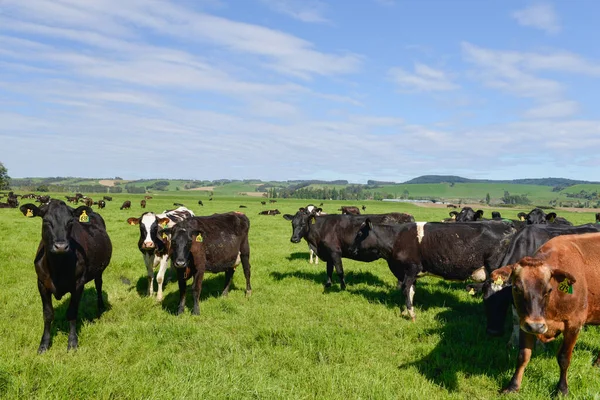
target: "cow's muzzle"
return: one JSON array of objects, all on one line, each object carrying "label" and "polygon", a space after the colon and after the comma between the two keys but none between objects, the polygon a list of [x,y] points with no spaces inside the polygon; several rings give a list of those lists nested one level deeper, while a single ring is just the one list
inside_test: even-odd
[{"label": "cow's muzzle", "polygon": [[59,254],[68,252],[70,248],[68,241],[63,241],[65,242],[56,242],[52,245],[51,252],[54,253]]},{"label": "cow's muzzle", "polygon": [[185,268],[187,266],[187,262],[184,260],[175,260],[174,259],[173,264],[176,268]]},{"label": "cow's muzzle", "polygon": [[548,330],[548,326],[546,325],[545,321],[529,321],[525,320],[521,325],[521,329],[526,332],[532,334],[544,334]]},{"label": "cow's muzzle", "polygon": [[293,243],[299,243],[301,240],[301,238],[297,238],[293,237],[289,240]]},{"label": "cow's muzzle", "polygon": [[154,242],[150,241],[151,242],[143,242],[142,247],[142,249],[154,249],[155,247],[155,246]]}]

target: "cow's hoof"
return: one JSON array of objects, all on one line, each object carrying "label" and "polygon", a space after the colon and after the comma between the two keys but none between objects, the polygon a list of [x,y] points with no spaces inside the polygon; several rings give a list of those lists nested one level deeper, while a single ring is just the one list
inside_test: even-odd
[{"label": "cow's hoof", "polygon": [[330,282],[326,282],[324,285],[325,288],[330,288],[332,285],[332,283]]},{"label": "cow's hoof", "polygon": [[49,346],[48,344],[41,344],[38,349],[38,354],[42,354],[46,352],[48,350]]},{"label": "cow's hoof", "polygon": [[250,297],[252,294],[252,290],[250,289],[251,290],[246,290],[246,297]]},{"label": "cow's hoof", "polygon": [[74,351],[77,349],[78,345],[78,344],[77,340],[72,340],[74,341],[69,340],[68,344],[67,351],[73,350]]},{"label": "cow's hoof", "polygon": [[516,385],[510,384],[502,390],[501,393],[505,394],[508,393],[514,393],[518,392],[519,388]]}]

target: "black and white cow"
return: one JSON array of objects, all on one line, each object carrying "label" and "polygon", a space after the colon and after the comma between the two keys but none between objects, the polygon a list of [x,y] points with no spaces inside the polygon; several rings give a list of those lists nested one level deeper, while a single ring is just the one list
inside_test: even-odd
[{"label": "black and white cow", "polygon": [[[517,233],[512,239],[503,258],[500,263],[503,266],[514,264],[526,256],[533,256],[539,247],[540,247],[553,237],[565,235],[576,235],[585,233],[600,232],[600,225],[594,224],[588,224],[576,226],[549,224],[533,224],[525,227]],[[512,289],[509,282],[488,280],[482,286],[484,304],[487,321],[487,333],[495,337],[503,334],[507,310],[512,303]],[[517,323],[509,343],[515,345],[518,341],[519,327]]]},{"label": "black and white cow", "polygon": [[[516,231],[512,225],[501,222],[489,221],[447,224],[443,223],[427,223],[423,222],[392,225],[372,223],[371,219],[366,219],[356,230],[354,241],[347,250],[350,258],[362,261],[373,261],[381,258],[386,260],[391,271],[402,283],[402,290],[405,297],[406,309],[412,320],[416,319],[413,307],[414,287],[418,274],[427,273],[453,280],[464,280],[468,278],[481,281],[493,270],[501,266],[500,262],[512,237]],[[339,274],[343,275],[340,261],[334,258],[335,266]]]},{"label": "black and white cow", "polygon": [[170,238],[167,234],[158,236],[159,227],[163,228],[172,227],[178,222],[194,216],[192,211],[184,207],[180,207],[174,210],[169,210],[159,214],[149,212],[143,213],[140,218],[131,217],[126,220],[131,225],[139,225],[140,229],[140,236],[138,242],[138,247],[143,256],[147,271],[148,281],[148,296],[153,295],[154,268],[160,264],[156,280],[158,285],[157,300],[160,301],[163,299],[163,292],[162,288],[165,273],[168,266]]}]

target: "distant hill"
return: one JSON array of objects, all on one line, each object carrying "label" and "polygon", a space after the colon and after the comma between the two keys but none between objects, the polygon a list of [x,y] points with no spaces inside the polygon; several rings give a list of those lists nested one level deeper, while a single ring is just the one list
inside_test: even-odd
[{"label": "distant hill", "polygon": [[534,185],[558,187],[566,187],[581,184],[599,184],[600,182],[594,181],[575,180],[562,178],[551,178],[525,179],[503,180],[471,179],[457,176],[447,175],[423,175],[405,182],[403,184],[430,184],[453,183],[479,183],[502,184],[513,184]]}]

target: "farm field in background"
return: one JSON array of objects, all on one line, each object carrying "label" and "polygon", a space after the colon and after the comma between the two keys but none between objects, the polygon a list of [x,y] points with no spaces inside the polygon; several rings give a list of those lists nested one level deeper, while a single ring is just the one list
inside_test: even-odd
[{"label": "farm field in background", "polygon": [[[56,310],[52,346],[44,356],[36,353],[42,331],[42,312],[33,263],[41,231],[41,218],[26,218],[16,209],[0,209],[0,231],[3,237],[0,258],[4,286],[0,293],[0,354],[0,398],[184,398],[221,399],[225,398],[356,399],[486,399],[500,397],[497,392],[511,379],[518,351],[506,348],[509,332],[499,339],[486,336],[482,299],[467,295],[464,282],[451,282],[432,277],[419,278],[416,286],[415,305],[418,319],[413,323],[399,315],[402,297],[385,262],[364,263],[343,259],[349,289],[341,292],[336,274],[332,288],[324,292],[325,264],[309,265],[307,243],[291,244],[291,224],[280,216],[258,216],[261,210],[278,208],[283,213],[293,214],[301,206],[319,201],[277,199],[277,203],[269,204],[267,199],[244,196],[222,197],[216,188],[213,202],[204,191],[155,192],[145,211],[161,212],[179,201],[199,215],[242,210],[251,220],[250,236],[253,295],[246,299],[243,272],[237,270],[229,297],[220,298],[225,275],[206,274],[201,299],[201,316],[191,316],[191,289],[185,314],[177,317],[178,289],[170,270],[162,304],[146,296],[147,284],[145,268],[137,244],[139,229],[126,223],[127,217],[140,217],[142,194],[113,194],[113,200],[99,213],[104,217],[113,245],[113,257],[104,274],[104,296],[110,309],[97,320],[94,284],[87,284],[80,309],[79,350],[67,353],[68,323],[65,319],[69,296],[53,303]],[[586,326],[576,346],[569,373],[570,392],[573,398],[591,398],[600,391],[600,371],[591,365],[600,350],[600,330]],[[559,378],[555,355],[562,338],[535,352],[525,374],[521,393],[510,398],[548,399]],[[438,221],[448,216],[449,209],[401,203],[366,201],[324,201],[324,212],[333,213],[342,205],[367,205],[367,213],[409,212],[419,221]],[[594,212],[569,212],[558,209],[557,213],[575,224],[594,222]],[[483,208],[489,218],[492,210],[500,210],[505,217],[514,218],[519,211],[528,211],[532,208]],[[123,200],[132,200],[132,210],[118,210]],[[51,195],[64,200],[65,192]],[[247,190],[237,185],[235,193]],[[460,183],[450,189],[461,190]]]}]

